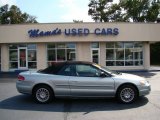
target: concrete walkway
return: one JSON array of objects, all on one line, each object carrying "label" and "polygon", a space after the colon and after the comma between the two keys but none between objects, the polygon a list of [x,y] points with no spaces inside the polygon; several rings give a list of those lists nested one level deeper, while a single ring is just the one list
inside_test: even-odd
[{"label": "concrete walkway", "polygon": [[151,66],[149,70],[150,71],[160,71],[160,66]]}]

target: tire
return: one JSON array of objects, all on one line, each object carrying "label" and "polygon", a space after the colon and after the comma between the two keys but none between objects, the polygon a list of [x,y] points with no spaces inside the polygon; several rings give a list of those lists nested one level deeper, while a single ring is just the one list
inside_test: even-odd
[{"label": "tire", "polygon": [[49,86],[43,85],[39,85],[41,86],[37,86],[34,90],[33,93],[33,97],[36,102],[44,104],[47,103],[51,102],[53,100],[54,94],[52,90]]},{"label": "tire", "polygon": [[138,92],[136,88],[134,86],[130,85],[125,85],[121,87],[120,88],[117,93],[117,97],[119,101],[119,102],[127,104],[132,103],[138,98]]}]

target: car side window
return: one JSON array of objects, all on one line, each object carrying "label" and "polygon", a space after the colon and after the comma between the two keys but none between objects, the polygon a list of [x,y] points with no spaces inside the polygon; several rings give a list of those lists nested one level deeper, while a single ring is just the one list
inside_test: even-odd
[{"label": "car side window", "polygon": [[71,72],[71,67],[68,65],[64,66],[58,73],[58,75],[61,75],[70,76]]},{"label": "car side window", "polygon": [[100,75],[100,70],[95,67],[94,67],[90,65],[83,65],[79,64],[81,65],[76,65],[76,72],[77,76],[84,77],[99,77]]}]

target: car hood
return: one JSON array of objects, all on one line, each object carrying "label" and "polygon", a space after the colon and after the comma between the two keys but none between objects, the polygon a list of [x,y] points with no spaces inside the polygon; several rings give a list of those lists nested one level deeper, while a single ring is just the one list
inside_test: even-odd
[{"label": "car hood", "polygon": [[126,73],[121,73],[123,74],[116,75],[112,78],[119,80],[132,81],[138,81],[145,80],[145,78],[135,75]]}]

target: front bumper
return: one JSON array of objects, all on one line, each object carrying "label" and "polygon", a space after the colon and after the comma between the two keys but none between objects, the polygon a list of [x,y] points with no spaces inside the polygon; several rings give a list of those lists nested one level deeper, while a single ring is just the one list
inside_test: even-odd
[{"label": "front bumper", "polygon": [[149,94],[151,90],[151,86],[148,82],[146,85],[142,86],[143,85],[139,86],[139,96],[144,96]]}]

